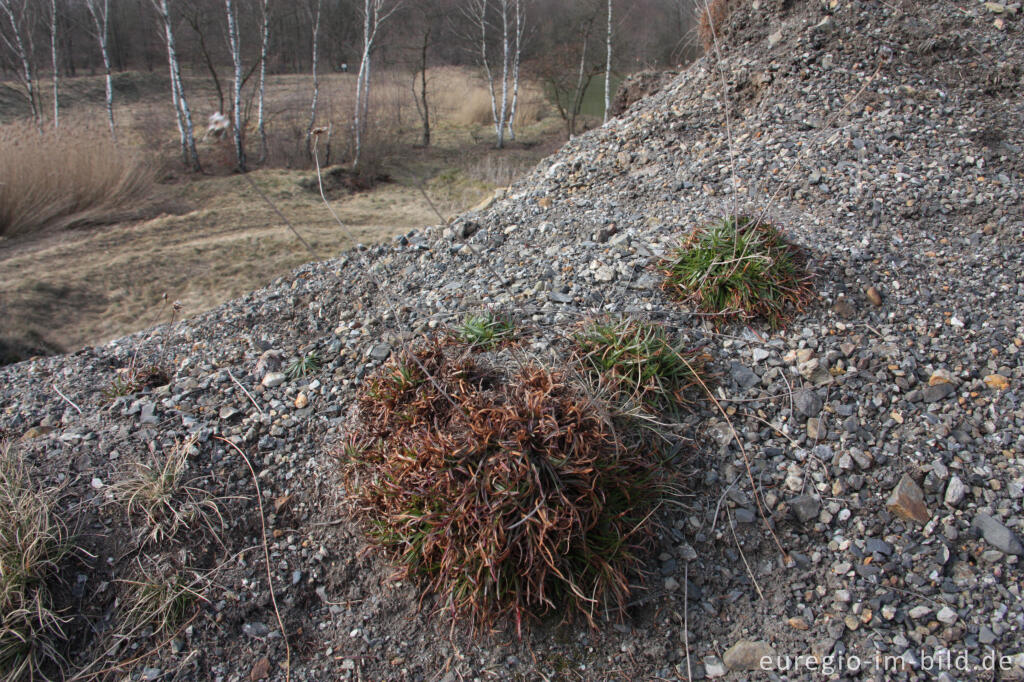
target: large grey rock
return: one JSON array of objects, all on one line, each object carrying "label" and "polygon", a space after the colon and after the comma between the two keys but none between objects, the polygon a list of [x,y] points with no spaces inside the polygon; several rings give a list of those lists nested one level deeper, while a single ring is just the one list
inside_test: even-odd
[{"label": "large grey rock", "polygon": [[815,392],[807,389],[802,389],[795,392],[793,396],[794,406],[797,412],[806,417],[816,417],[821,411],[823,407],[823,401]]},{"label": "large grey rock", "polygon": [[990,515],[983,513],[979,513],[972,522],[972,528],[977,532],[990,544],[1005,553],[1024,557],[1024,547],[1016,534]]}]

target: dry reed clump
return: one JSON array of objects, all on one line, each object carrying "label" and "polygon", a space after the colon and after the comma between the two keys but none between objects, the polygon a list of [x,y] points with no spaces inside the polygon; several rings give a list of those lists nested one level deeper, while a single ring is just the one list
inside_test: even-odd
[{"label": "dry reed clump", "polygon": [[439,608],[470,616],[481,627],[511,614],[520,633],[523,618],[553,612],[582,615],[591,625],[605,608],[621,614],[630,593],[629,576],[636,572],[653,536],[652,514],[664,490],[664,472],[650,447],[629,447],[605,417],[603,409],[570,382],[568,374],[529,365],[505,368],[498,353],[468,350],[463,343],[448,338],[434,340],[391,361],[367,381],[360,395],[358,422],[342,455],[347,488],[368,522],[372,539],[399,559],[406,575],[425,578],[424,591],[440,594]]},{"label": "dry reed clump", "polygon": [[0,619],[0,680],[37,679],[53,668],[59,668],[64,660],[57,645],[65,639],[63,627],[67,621],[55,607],[51,589],[58,578],[61,562],[70,550],[67,527],[56,513],[56,490],[40,488],[32,479],[20,454],[8,444],[0,442]]},{"label": "dry reed clump", "polygon": [[129,207],[147,192],[153,179],[149,166],[141,156],[113,143],[105,130],[65,126],[57,131],[40,131],[26,122],[0,127],[0,236],[10,236],[28,233],[56,225],[69,225],[80,222],[102,220],[105,215]]}]

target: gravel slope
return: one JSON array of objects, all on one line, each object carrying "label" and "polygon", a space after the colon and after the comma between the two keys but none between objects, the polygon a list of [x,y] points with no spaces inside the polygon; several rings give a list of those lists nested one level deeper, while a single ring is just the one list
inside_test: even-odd
[{"label": "gravel slope", "polygon": [[[799,655],[824,655],[833,674],[872,679],[1004,679],[1024,677],[1022,585],[1024,466],[1024,275],[1022,47],[1020,6],[990,3],[756,2],[731,17],[720,56],[704,57],[667,86],[604,127],[574,140],[483,213],[294,271],[293,275],[204,315],[95,348],[0,369],[0,427],[16,437],[49,477],[67,483],[69,506],[81,516],[81,540],[97,557],[72,572],[73,595],[101,634],[117,619],[112,598],[139,555],[160,551],[169,561],[214,574],[199,616],[169,646],[132,669],[148,679],[284,679],[285,649],[267,585],[253,481],[242,458],[217,437],[229,438],[252,457],[264,499],[274,590],[291,646],[291,679],[681,679],[758,677],[761,656],[789,657],[788,679],[818,679],[828,670],[792,660]],[[514,311],[537,358],[550,358],[571,326],[594,312],[622,312],[662,320],[712,350],[719,381],[714,393],[737,431],[709,404],[677,427],[696,440],[693,485],[683,503],[666,510],[663,542],[632,613],[594,633],[581,624],[538,623],[519,642],[511,631],[475,633],[424,603],[366,543],[343,506],[332,456],[359,380],[405,340],[486,306]],[[720,327],[665,300],[655,265],[687,227],[733,210],[765,214],[811,254],[819,300],[782,332],[740,325]],[[106,486],[132,461],[192,433],[200,438],[191,468],[224,503],[223,548],[203,534],[141,549],[117,508],[103,505]],[[100,393],[134,355],[172,369],[172,383],[102,405]],[[314,348],[325,362],[314,375],[278,383],[278,364]],[[101,666],[145,652],[145,644],[111,654]],[[764,502],[769,522],[759,519],[756,496]],[[98,655],[94,644],[83,649],[82,661]]]}]

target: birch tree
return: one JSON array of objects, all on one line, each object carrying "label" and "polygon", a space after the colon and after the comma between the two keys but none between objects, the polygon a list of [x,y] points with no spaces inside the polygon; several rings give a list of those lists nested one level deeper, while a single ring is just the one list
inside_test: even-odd
[{"label": "birch tree", "polygon": [[612,52],[613,24],[613,11],[612,0],[608,0],[607,5],[607,22],[606,45],[606,60],[604,90],[604,115],[603,122],[607,123],[609,115],[610,105],[610,83]]},{"label": "birch tree", "polygon": [[262,0],[262,17],[260,63],[260,70],[258,88],[258,99],[257,126],[260,139],[260,150],[259,164],[265,163],[268,153],[268,147],[265,126],[265,100],[266,66],[268,54],[270,31],[269,0]]},{"label": "birch tree", "polygon": [[520,66],[524,35],[526,26],[525,15],[525,0],[514,0],[514,7],[515,25],[513,55],[512,78],[512,96],[508,121],[508,130],[510,139],[514,141],[516,136],[514,126],[517,111],[520,76]]},{"label": "birch tree", "polygon": [[57,50],[57,5],[56,0],[50,0],[50,41],[52,73],[53,101],[53,125],[55,129],[59,128],[59,68]]},{"label": "birch tree", "polygon": [[243,140],[243,126],[241,106],[242,66],[239,42],[237,19],[232,0],[225,0],[225,6],[228,28],[228,41],[231,55],[234,74],[232,92],[232,112],[233,136],[238,170],[242,173],[246,172],[246,161]]},{"label": "birch tree", "polygon": [[179,62],[175,45],[173,29],[170,14],[169,0],[152,0],[153,5],[157,12],[163,28],[169,68],[172,92],[172,101],[175,111],[184,164],[196,172],[202,171],[195,143],[194,128],[191,113],[183,87]]},{"label": "birch tree", "polygon": [[[489,52],[490,0],[468,0],[465,12],[477,31],[478,58],[484,70],[490,96],[492,115],[496,136],[496,147],[504,148],[506,130],[511,139],[515,138],[513,125],[518,101],[519,69],[525,25],[525,13],[522,0],[494,0],[500,26],[501,62],[492,66]],[[501,73],[500,83],[496,83],[496,72],[500,66]],[[510,28],[509,17],[511,11],[515,27]]]},{"label": "birch tree", "polygon": [[401,5],[401,0],[395,2],[389,6],[386,0],[364,0],[363,9],[363,46],[356,87],[356,97],[353,124],[355,147],[353,162],[353,168],[358,167],[362,151],[369,110],[371,63],[372,52],[380,27]]},{"label": "birch tree", "polygon": [[112,137],[116,143],[116,133],[113,112],[113,97],[111,67],[109,51],[109,0],[85,0],[86,6],[92,20],[96,36],[100,49],[104,66],[105,78],[105,97],[108,121]]},{"label": "birch tree", "polygon": [[319,37],[322,6],[322,0],[316,0],[312,20],[312,68],[313,90],[310,120],[307,130],[306,139],[308,155],[312,158],[315,141],[313,133],[316,126],[318,102],[319,98],[319,76],[318,72],[319,54]]},{"label": "birch tree", "polygon": [[42,126],[42,119],[32,65],[32,57],[33,47],[30,23],[29,0],[22,0],[18,6],[14,5],[15,0],[0,0],[0,10],[7,21],[7,26],[0,25],[0,38],[8,49],[13,53],[21,68],[19,75],[26,93],[33,117],[38,127]]}]

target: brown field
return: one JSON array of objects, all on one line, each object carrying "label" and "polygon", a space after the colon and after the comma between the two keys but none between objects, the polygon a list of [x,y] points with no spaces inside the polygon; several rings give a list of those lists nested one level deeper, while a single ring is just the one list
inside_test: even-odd
[{"label": "brown field", "polygon": [[[82,78],[66,83],[61,134],[40,133],[17,119],[0,128],[0,221],[6,213],[18,218],[17,228],[0,237],[0,345],[29,352],[65,350],[96,344],[161,322],[163,298],[182,303],[181,315],[196,314],[265,284],[314,258],[245,179],[233,171],[233,153],[227,141],[207,140],[199,144],[204,174],[183,173],[167,93],[156,76],[119,75],[115,114],[120,144],[115,150],[108,139],[100,79]],[[366,192],[331,194],[331,204],[348,229],[338,228],[317,193],[302,187],[316,177],[302,146],[312,88],[309,76],[275,76],[268,81],[268,162],[248,176],[314,247],[317,258],[330,258],[356,242],[371,243],[443,220],[474,205],[496,187],[508,184],[561,144],[561,128],[537,88],[528,86],[521,100],[518,140],[503,151],[494,149],[487,92],[470,71],[445,68],[429,74],[435,120],[432,147],[417,147],[421,126],[412,98],[411,74],[379,73],[373,97],[374,128],[363,154],[366,164],[391,178]],[[331,162],[347,161],[349,110],[354,75],[332,74],[322,78],[319,123],[332,125]],[[214,89],[198,79],[189,86],[197,127],[217,108]],[[60,207],[65,194],[80,186],[101,198],[88,205]],[[0,101],[0,117],[10,121],[18,102]],[[259,153],[254,133],[250,131],[250,159]]]}]

